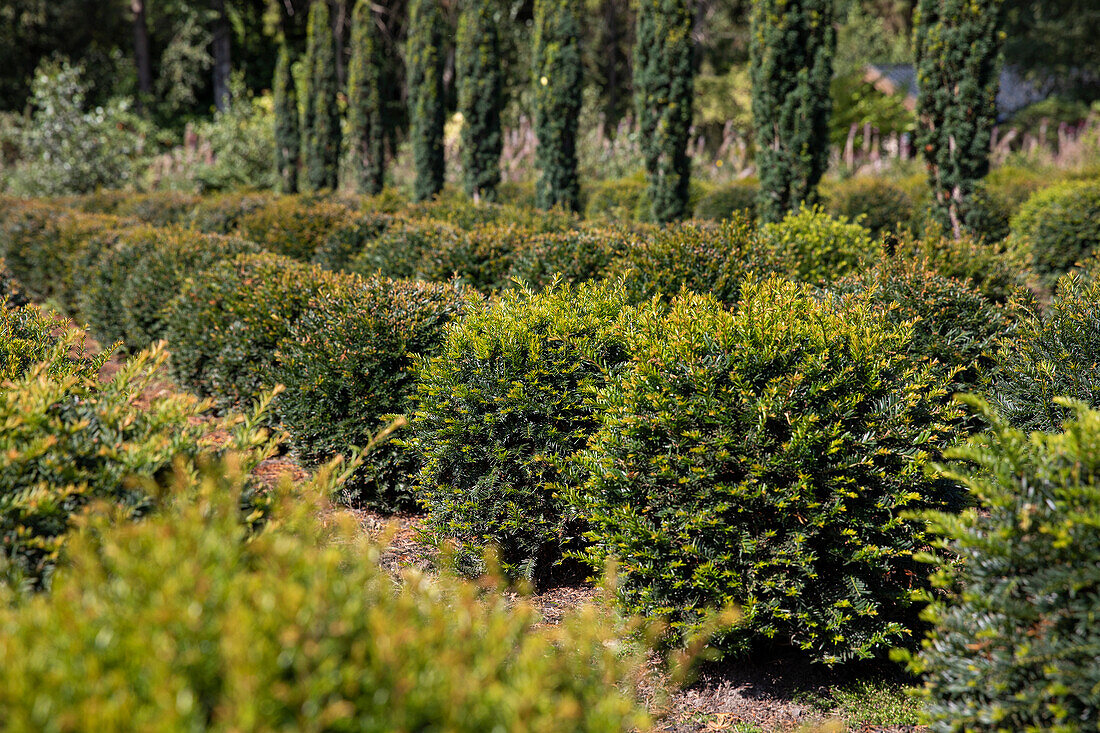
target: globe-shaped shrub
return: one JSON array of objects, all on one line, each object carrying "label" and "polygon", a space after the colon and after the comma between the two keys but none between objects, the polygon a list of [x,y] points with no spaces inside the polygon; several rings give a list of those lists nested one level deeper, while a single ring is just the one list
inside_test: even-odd
[{"label": "globe-shaped shrub", "polygon": [[350,209],[342,204],[330,201],[319,201],[306,197],[287,196],[279,198],[243,214],[239,222],[239,228],[243,237],[256,242],[269,251],[299,260],[310,261],[317,249],[324,243],[335,228],[353,215]]},{"label": "globe-shaped shrub", "polygon": [[836,183],[828,189],[828,211],[835,216],[857,221],[869,230],[874,238],[878,238],[881,234],[896,232],[910,225],[914,216],[914,203],[904,189],[878,177],[860,177]]},{"label": "globe-shaped shrub", "polygon": [[922,523],[901,518],[902,510],[939,504],[942,488],[923,471],[952,435],[960,410],[949,406],[946,381],[938,370],[914,361],[908,353],[911,329],[889,323],[859,299],[821,299],[811,288],[778,280],[746,281],[735,313],[706,296],[682,295],[667,314],[647,314],[632,345],[633,357],[619,378],[606,382],[595,402],[603,424],[577,460],[592,474],[585,487],[570,496],[577,512],[591,523],[589,561],[598,568],[613,556],[618,562],[621,601],[632,611],[669,618],[672,629],[686,635],[697,629],[707,609],[737,604],[745,614],[742,623],[718,643],[728,653],[792,645],[814,660],[829,663],[870,656],[911,640],[917,621],[911,591],[926,587],[928,570],[913,559],[926,544]]},{"label": "globe-shaped shrub", "polygon": [[1053,286],[1057,279],[1079,261],[1086,259],[1100,244],[1100,181],[1083,181],[1057,184],[1036,193],[1023,205],[1011,222],[1012,238],[1028,249],[1032,257],[1032,268],[1046,286]]},{"label": "globe-shaped shrub", "polygon": [[[347,455],[352,447],[365,447],[389,422],[387,415],[407,413],[417,383],[412,368],[416,359],[438,353],[445,328],[475,294],[459,285],[392,280],[378,276],[370,278],[349,277],[333,280],[315,292],[278,346],[274,380],[287,386],[278,403],[278,411],[296,454],[313,466],[340,454]],[[349,499],[389,511],[416,508],[412,486],[420,463],[409,449],[387,441],[369,452],[362,466],[344,484]]]},{"label": "globe-shaped shrub", "polygon": [[545,288],[556,278],[575,284],[597,279],[617,256],[624,254],[640,236],[629,226],[612,224],[601,226],[587,226],[563,232],[540,234],[531,238],[513,255],[510,277],[523,282],[537,289]]},{"label": "globe-shaped shrub", "polygon": [[454,248],[463,234],[462,230],[448,223],[425,219],[411,220],[406,219],[395,221],[376,237],[367,241],[359,253],[351,258],[343,270],[367,276],[378,274],[394,278],[414,278],[423,276],[422,266],[424,258],[432,253]]},{"label": "globe-shaped shrub", "polygon": [[740,182],[717,187],[702,196],[695,208],[695,218],[719,221],[731,218],[735,216],[744,216],[750,219],[755,216],[756,202],[759,195],[759,185],[755,182],[750,183]]},{"label": "globe-shaped shrub", "polygon": [[633,315],[620,286],[590,284],[578,287],[556,286],[538,294],[520,290],[502,292],[498,300],[478,304],[447,330],[439,354],[418,364],[417,408],[412,416],[407,443],[424,458],[417,489],[428,514],[428,531],[438,538],[454,538],[464,545],[458,559],[477,567],[486,544],[498,545],[503,569],[514,576],[525,576],[541,583],[551,579],[562,551],[574,545],[582,530],[559,493],[575,480],[564,459],[584,446],[598,422],[591,395],[626,358],[625,340]]},{"label": "globe-shaped shrub", "polygon": [[817,285],[826,284],[869,263],[878,255],[878,248],[872,241],[866,229],[844,217],[834,218],[815,206],[790,213],[782,221],[762,225],[758,233],[759,247],[768,252],[777,263],[777,271],[793,279]]}]

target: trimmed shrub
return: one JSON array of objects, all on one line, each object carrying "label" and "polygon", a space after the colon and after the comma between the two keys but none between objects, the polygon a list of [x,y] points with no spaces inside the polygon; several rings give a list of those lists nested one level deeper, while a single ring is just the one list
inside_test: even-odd
[{"label": "trimmed shrub", "polygon": [[337,226],[352,216],[351,210],[343,204],[296,197],[281,197],[263,206],[255,208],[240,217],[239,229],[242,236],[259,244],[271,252],[308,262]]},{"label": "trimmed shrub", "polygon": [[[92,501],[106,501],[126,519],[145,515],[154,505],[156,497],[148,485],[149,480],[192,469],[201,454],[208,452],[211,434],[227,429],[225,422],[197,420],[209,406],[186,394],[163,397],[141,406],[136,404],[167,358],[162,350],[149,351],[130,361],[108,382],[100,382],[97,372],[109,353],[92,358],[77,350],[80,337],[76,330],[43,339],[39,323],[31,323],[31,343],[6,326],[21,316],[4,312],[3,350],[26,355],[37,347],[44,362],[7,382],[0,392],[0,418],[6,426],[0,437],[4,459],[0,464],[0,564],[9,584],[41,587],[46,584],[74,515]],[[231,444],[251,448],[266,441],[249,423]],[[271,451],[268,446],[248,457],[248,470]]]},{"label": "trimmed shrub", "polygon": [[279,344],[293,332],[295,322],[321,288],[344,276],[273,254],[240,255],[220,262],[185,283],[180,293],[168,306],[166,336],[172,350],[171,373],[177,381],[201,394],[214,397],[221,405],[232,406],[250,402],[274,385],[273,370],[277,363],[276,350]]},{"label": "trimmed shrub", "polygon": [[510,285],[508,277],[515,253],[536,235],[535,231],[516,224],[490,224],[477,227],[448,242],[440,250],[426,250],[418,268],[423,278],[441,283],[456,275],[465,283],[484,293],[496,292]]},{"label": "trimmed shrub", "polygon": [[774,257],[781,272],[796,280],[817,285],[826,284],[868,263],[879,253],[865,229],[843,217],[833,218],[817,206],[787,214],[781,221],[761,225],[759,232],[760,246]]},{"label": "trimmed shrub", "polygon": [[[416,359],[438,353],[445,326],[462,311],[473,294],[456,284],[440,285],[373,277],[365,280],[357,277],[337,280],[316,292],[279,346],[274,380],[287,386],[287,392],[280,398],[278,411],[295,450],[308,464],[317,464],[370,443],[372,437],[387,426],[389,415],[408,413],[415,383],[412,366]],[[364,464],[344,484],[350,499],[385,511],[406,510],[416,507],[412,484],[420,463],[409,450],[389,441],[366,454]]]},{"label": "trimmed shrub", "polygon": [[96,336],[106,343],[122,340],[130,351],[138,351],[165,337],[165,307],[179,292],[185,280],[221,260],[231,259],[240,254],[261,252],[259,245],[242,239],[175,228],[161,229],[147,226],[129,229],[119,233],[112,247],[102,250],[87,276],[87,280],[78,297],[79,311],[89,322]]},{"label": "trimmed shrub", "polygon": [[395,220],[391,226],[365,245],[358,255],[353,256],[344,269],[350,272],[369,276],[377,274],[395,278],[414,278],[423,276],[421,268],[425,257],[432,253],[453,249],[462,237],[462,231],[450,224],[431,220],[420,219],[416,220]]},{"label": "trimmed shrub", "polygon": [[614,622],[602,608],[590,607],[569,613],[560,625],[544,626],[530,604],[474,584],[410,574],[398,584],[378,563],[379,548],[369,543],[355,519],[326,510],[311,487],[282,492],[276,523],[250,539],[234,511],[240,481],[209,470],[197,482],[170,483],[163,493],[182,497],[145,522],[118,526],[96,516],[70,545],[66,567],[58,572],[52,593],[16,607],[0,603],[0,706],[11,731],[151,729],[173,733],[208,729],[413,731],[444,730],[456,733],[525,730],[577,733],[645,729],[648,725],[633,683],[645,664],[643,655],[623,652]]},{"label": "trimmed shrub", "polygon": [[1087,181],[1057,184],[1034,194],[1021,208],[1012,221],[1011,227],[1013,239],[1030,252],[1033,270],[1045,285],[1052,286],[1060,276],[1072,268],[1075,263],[1085,259],[1100,246],[1100,182]]},{"label": "trimmed shrub", "polygon": [[759,185],[754,181],[736,183],[717,187],[703,195],[695,208],[694,214],[696,218],[718,221],[741,216],[751,219],[755,217],[756,202],[759,197]]},{"label": "trimmed shrub", "polygon": [[631,302],[641,302],[658,295],[673,296],[685,289],[702,293],[709,293],[722,302],[731,303],[738,299],[740,283],[746,273],[756,268],[760,270],[770,269],[754,241],[756,232],[753,224],[744,218],[739,217],[722,223],[683,222],[644,232],[637,241],[611,262],[607,269],[608,278],[622,279]]},{"label": "trimmed shrub", "polygon": [[481,201],[476,203],[463,195],[454,195],[445,193],[433,199],[402,207],[401,212],[409,218],[423,218],[447,223],[464,230],[469,230],[485,224],[514,224],[531,228],[541,232],[563,231],[577,226],[579,222],[577,215],[558,206],[547,211]]},{"label": "trimmed shrub", "polygon": [[1002,341],[1013,331],[1019,314],[1014,306],[993,303],[971,284],[939,274],[923,259],[894,256],[885,258],[872,269],[852,273],[833,284],[830,289],[842,293],[866,293],[867,300],[875,304],[887,320],[896,325],[911,321],[913,332],[909,347],[914,356],[935,360],[951,374],[955,390],[973,390],[993,366],[994,356]]},{"label": "trimmed shrub", "polygon": [[1095,621],[1100,602],[1100,442],[1100,412],[1067,402],[1069,421],[1053,435],[1026,434],[977,401],[972,401],[984,414],[993,430],[948,453],[955,461],[947,470],[947,476],[966,485],[983,507],[956,515],[932,514],[932,527],[944,538],[943,593],[936,595],[929,618],[936,624],[910,669],[925,677],[923,719],[932,731],[987,730],[1085,730],[1097,728],[1100,710],[1097,692],[1100,687],[1100,630]]},{"label": "trimmed shrub", "polygon": [[1065,407],[1055,403],[1056,397],[1069,397],[1100,408],[1100,280],[1087,281],[1074,273],[1059,281],[1057,294],[1045,312],[1030,311],[1021,322],[1016,337],[1004,345],[996,356],[997,368],[992,377],[991,401],[1010,424],[1023,430],[1057,431],[1070,414]]},{"label": "trimmed shrub", "polygon": [[14,308],[26,305],[29,301],[22,287],[15,279],[1,256],[0,259],[0,298],[7,307]]},{"label": "trimmed shrub", "polygon": [[622,289],[611,285],[557,286],[537,295],[527,291],[505,291],[498,300],[472,305],[465,317],[448,328],[439,354],[418,363],[417,404],[405,442],[424,458],[417,488],[428,514],[427,529],[435,539],[454,538],[463,544],[457,558],[469,568],[479,569],[485,545],[497,545],[504,572],[543,583],[551,579],[564,551],[575,547],[582,528],[558,494],[574,480],[562,465],[570,454],[584,446],[598,421],[589,394],[626,358],[625,339],[632,318]]},{"label": "trimmed shrub", "polygon": [[867,228],[876,239],[884,233],[896,233],[912,224],[914,217],[914,203],[904,189],[878,177],[858,177],[832,184],[825,190],[828,212],[835,217],[856,222]]},{"label": "trimmed shrub", "polygon": [[585,203],[584,210],[585,216],[590,219],[603,216],[615,219],[646,220],[651,207],[648,191],[648,185],[642,176],[628,178],[614,179],[595,182],[586,185],[583,190]]},{"label": "trimmed shrub", "polygon": [[230,234],[235,232],[242,218],[249,213],[267,205],[276,200],[273,194],[245,192],[203,197],[200,203],[192,210],[188,223],[191,227],[204,232],[223,234]]},{"label": "trimmed shrub", "polygon": [[342,270],[374,240],[392,227],[398,219],[391,214],[368,210],[359,213],[351,214],[331,229],[326,239],[314,252],[312,259],[314,263],[332,270]]},{"label": "trimmed shrub", "polygon": [[999,244],[992,244],[968,237],[957,239],[947,236],[934,228],[920,237],[907,236],[897,243],[895,250],[898,255],[926,261],[930,267],[945,277],[958,279],[973,285],[986,297],[996,303],[1004,303],[1021,295],[1026,267],[1024,258],[1019,251]]},{"label": "trimmed shrub", "polygon": [[909,357],[911,329],[884,322],[867,303],[856,299],[821,299],[811,287],[772,279],[743,283],[741,302],[732,314],[713,298],[688,294],[675,301],[669,313],[646,314],[630,347],[634,356],[619,377],[604,384],[593,405],[603,423],[578,460],[591,474],[586,486],[569,496],[575,511],[591,523],[589,561],[598,568],[610,557],[617,558],[621,601],[635,612],[669,618],[673,633],[692,634],[710,609],[741,605],[744,621],[717,644],[728,653],[792,645],[813,660],[829,664],[872,656],[911,639],[917,620],[911,590],[927,586],[927,572],[912,556],[926,546],[922,523],[900,519],[899,510],[940,504],[945,492],[923,469],[954,436],[950,427],[962,412],[946,405],[947,383],[940,372]]},{"label": "trimmed shrub", "polygon": [[639,234],[627,226],[613,225],[609,226],[586,226],[578,229],[557,233],[540,234],[531,238],[513,254],[509,280],[518,280],[537,290],[547,288],[557,277],[566,282],[576,284],[596,279],[602,275],[615,258],[625,254],[637,239]]},{"label": "trimmed shrub", "polygon": [[199,195],[175,191],[161,191],[153,193],[132,194],[121,200],[111,213],[117,216],[134,219],[155,226],[163,226],[182,223],[188,220],[191,212],[202,199]]}]

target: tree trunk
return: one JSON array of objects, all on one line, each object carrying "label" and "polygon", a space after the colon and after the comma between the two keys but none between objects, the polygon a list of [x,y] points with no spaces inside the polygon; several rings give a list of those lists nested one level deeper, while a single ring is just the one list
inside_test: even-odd
[{"label": "tree trunk", "polygon": [[134,45],[134,55],[138,78],[138,107],[140,111],[144,101],[152,92],[152,70],[149,35],[146,17],[144,0],[130,0],[130,5],[133,15]]},{"label": "tree trunk", "polygon": [[226,11],[225,0],[211,0],[211,6],[215,14],[213,33],[213,54],[214,58],[213,73],[213,81],[215,105],[218,111],[224,112],[228,105],[230,93],[229,85],[231,70],[231,44],[229,23]]}]

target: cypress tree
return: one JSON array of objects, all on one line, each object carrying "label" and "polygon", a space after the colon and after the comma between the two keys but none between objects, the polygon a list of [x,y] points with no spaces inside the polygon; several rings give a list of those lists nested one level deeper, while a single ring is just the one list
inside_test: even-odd
[{"label": "cypress tree", "polygon": [[919,130],[916,141],[925,157],[937,213],[957,238],[967,231],[973,231],[981,214],[976,193],[980,181],[989,171],[989,152],[992,128],[996,120],[996,104],[1002,60],[1000,24],[1004,0],[920,0],[916,13],[914,42],[917,62]]},{"label": "cypress tree", "polygon": [[413,197],[418,201],[429,199],[442,190],[444,182],[444,142],[445,106],[443,78],[444,69],[443,38],[443,19],[438,0],[412,0],[409,12],[409,25],[406,58],[408,73],[411,136],[416,176]]},{"label": "cypress tree", "polygon": [[456,53],[456,68],[459,110],[463,116],[462,135],[462,158],[464,187],[469,196],[493,200],[500,180],[500,158],[502,147],[501,116],[503,104],[503,76],[501,67],[500,44],[494,0],[467,0],[459,22]]},{"label": "cypress tree", "polygon": [[834,0],[756,0],[752,16],[750,49],[751,54],[752,106],[757,162],[761,189],[758,211],[764,221],[776,221],[805,202],[815,201],[817,185],[826,169],[828,161],[828,121],[831,110],[830,86],[836,41],[834,25]]},{"label": "cypress tree", "polygon": [[384,61],[371,8],[371,0],[358,0],[353,11],[351,35],[351,55],[348,73],[348,121],[353,175],[357,191],[371,196],[381,191],[384,180],[384,149],[382,75]]},{"label": "cypress tree", "polygon": [[693,82],[692,15],[685,0],[640,0],[634,54],[634,81],[637,110],[652,206],[651,215],[655,221],[664,222],[682,218],[688,209],[690,164],[687,148],[692,120]]},{"label": "cypress tree", "polygon": [[579,41],[581,34],[580,20],[582,7],[579,0],[534,0],[534,45],[535,127],[538,144],[535,158],[540,171],[536,189],[538,207],[547,208],[560,204],[575,210],[579,208],[579,182],[577,174],[576,138],[582,94],[582,64]]},{"label": "cypress tree", "polygon": [[276,66],[273,87],[275,114],[275,131],[277,178],[278,191],[282,193],[296,193],[298,189],[298,171],[300,146],[299,113],[295,82],[291,72],[291,61],[289,51],[285,44],[281,44]]},{"label": "cypress tree", "polygon": [[302,154],[304,159],[305,181],[311,190],[335,189],[337,185],[341,133],[339,112],[337,104],[338,85],[335,61],[335,42],[327,0],[318,0],[312,3],[308,17],[306,66],[308,85],[305,95],[305,111],[302,129]]}]

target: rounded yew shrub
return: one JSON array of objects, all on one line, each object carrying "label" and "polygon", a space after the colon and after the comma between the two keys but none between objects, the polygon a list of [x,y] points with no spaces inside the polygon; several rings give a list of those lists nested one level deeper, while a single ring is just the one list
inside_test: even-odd
[{"label": "rounded yew shrub", "polygon": [[392,214],[370,210],[356,213],[343,220],[330,231],[326,239],[314,252],[312,262],[332,270],[343,270],[352,259],[365,249],[368,245],[394,225],[396,218]]},{"label": "rounded yew shrub", "polygon": [[878,248],[872,241],[866,229],[844,217],[834,218],[816,206],[790,213],[781,221],[762,225],[758,233],[759,245],[774,260],[778,272],[798,281],[819,285],[824,285],[872,262],[878,253]]},{"label": "rounded yew shrub", "polygon": [[[365,447],[388,423],[391,415],[408,413],[415,388],[414,361],[439,352],[445,328],[477,295],[458,285],[393,280],[378,276],[369,278],[350,277],[335,279],[315,292],[278,346],[278,357],[273,379],[288,388],[279,400],[278,411],[294,449],[307,463],[315,465],[357,447]],[[364,464],[344,484],[351,500],[387,511],[416,508],[412,485],[420,463],[411,451],[390,441],[376,447],[366,455]]]},{"label": "rounded yew shrub", "polygon": [[426,257],[432,253],[455,248],[463,234],[462,230],[448,223],[426,219],[418,220],[401,219],[395,222],[376,237],[367,241],[359,253],[352,257],[344,270],[366,276],[378,274],[394,278],[414,278],[423,276],[422,268]]},{"label": "rounded yew shrub", "polygon": [[239,221],[239,231],[243,237],[256,242],[271,252],[304,261],[310,261],[319,247],[323,245],[335,228],[354,215],[348,207],[340,203],[289,196],[278,198],[263,206],[257,207],[242,215]]},{"label": "rounded yew shrub", "polygon": [[1057,278],[1072,268],[1074,264],[1087,258],[1100,244],[1100,181],[1082,181],[1057,184],[1033,194],[1013,218],[1011,223],[1012,237],[1031,254],[1033,270],[1047,286],[1053,286]]},{"label": "rounded yew shrub", "polygon": [[165,336],[172,351],[171,372],[178,382],[227,406],[247,403],[275,385],[274,372],[279,344],[292,333],[295,323],[322,287],[345,276],[277,255],[264,253],[241,255],[231,260],[224,260],[186,281],[180,293],[168,306]]},{"label": "rounded yew shrub", "polygon": [[575,284],[600,278],[615,258],[624,254],[640,238],[635,228],[624,225],[612,224],[599,226],[590,225],[563,232],[539,234],[530,238],[513,254],[509,280],[518,280],[536,289],[544,288],[557,278]]},{"label": "rounded yew shrub", "polygon": [[717,187],[702,196],[694,210],[695,218],[718,221],[728,219],[736,216],[744,216],[751,219],[755,216],[756,202],[759,196],[759,184],[754,182],[740,182]]},{"label": "rounded yew shrub", "polygon": [[911,225],[914,218],[914,204],[910,196],[903,188],[878,177],[859,177],[835,183],[827,189],[828,212],[833,216],[857,222],[869,230],[876,239],[883,233],[895,233]]},{"label": "rounded yew shrub", "polygon": [[617,559],[621,601],[634,612],[669,618],[673,632],[689,635],[708,610],[738,604],[745,617],[718,645],[728,652],[792,647],[824,664],[869,657],[911,640],[918,621],[911,591],[927,586],[928,569],[913,559],[927,544],[923,523],[901,518],[900,511],[940,504],[943,488],[923,470],[955,436],[951,428],[961,411],[948,405],[946,378],[928,365],[915,363],[908,353],[911,330],[885,322],[869,305],[855,298],[823,299],[810,287],[777,280],[749,280],[733,313],[709,296],[681,295],[666,313],[646,313],[631,345],[632,359],[616,379],[605,381],[593,405],[602,423],[578,461],[591,477],[570,499],[576,512],[591,523],[589,561],[596,567]]},{"label": "rounded yew shrub", "polygon": [[575,480],[564,460],[585,444],[599,421],[592,402],[592,390],[603,384],[626,357],[625,340],[633,318],[623,290],[615,285],[554,286],[537,295],[525,290],[505,291],[497,300],[476,304],[447,330],[439,354],[419,362],[417,396],[406,442],[424,458],[417,489],[428,514],[427,527],[438,539],[453,538],[463,544],[458,559],[478,568],[485,545],[497,545],[504,571],[542,583],[551,579],[564,550],[574,547],[582,528],[565,504],[560,492]]}]

